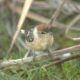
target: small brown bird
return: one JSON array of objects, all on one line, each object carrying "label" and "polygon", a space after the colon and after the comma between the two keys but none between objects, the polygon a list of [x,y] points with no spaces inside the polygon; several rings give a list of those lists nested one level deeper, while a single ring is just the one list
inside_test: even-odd
[{"label": "small brown bird", "polygon": [[[25,38],[26,42],[25,40],[26,44],[26,46],[33,51],[38,52],[43,52],[47,51],[49,56],[51,57],[49,58],[53,58],[52,54],[50,52],[50,47],[51,49],[54,43],[54,38],[52,32],[51,33],[50,28],[48,28],[47,24],[40,24],[34,27],[34,28],[27,31],[25,31],[25,35],[26,39]],[[62,55],[62,58],[66,58],[72,55],[69,53],[65,53],[67,54]],[[35,53],[33,56],[35,57]],[[26,57],[26,56],[25,55],[25,57]]]},{"label": "small brown bird", "polygon": [[41,24],[37,25],[37,26],[33,28],[33,30],[28,31],[26,34],[26,46],[35,51],[43,51],[47,50],[51,48],[54,42],[54,39],[52,34],[48,29],[46,24]]}]

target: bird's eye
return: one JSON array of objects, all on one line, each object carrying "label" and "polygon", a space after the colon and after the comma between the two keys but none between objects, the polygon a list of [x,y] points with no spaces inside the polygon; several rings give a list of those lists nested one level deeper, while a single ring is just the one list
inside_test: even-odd
[{"label": "bird's eye", "polygon": [[41,34],[46,34],[46,32],[41,32]]}]

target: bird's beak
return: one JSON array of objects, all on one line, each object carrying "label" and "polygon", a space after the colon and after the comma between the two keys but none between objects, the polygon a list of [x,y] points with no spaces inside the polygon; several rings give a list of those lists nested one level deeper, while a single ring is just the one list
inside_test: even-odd
[{"label": "bird's beak", "polygon": [[20,32],[23,34],[25,34],[25,30],[23,29],[22,28]]}]

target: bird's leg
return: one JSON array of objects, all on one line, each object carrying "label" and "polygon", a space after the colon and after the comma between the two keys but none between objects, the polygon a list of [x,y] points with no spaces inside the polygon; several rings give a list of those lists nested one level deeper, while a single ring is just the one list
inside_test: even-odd
[{"label": "bird's leg", "polygon": [[53,56],[50,50],[48,48],[47,52],[48,50],[48,56],[53,59]]},{"label": "bird's leg", "polygon": [[26,58],[31,54],[32,50],[30,49],[29,48],[27,52],[24,57],[25,58]]},{"label": "bird's leg", "polygon": [[33,52],[33,61],[37,60],[36,59],[36,55],[34,50]]}]

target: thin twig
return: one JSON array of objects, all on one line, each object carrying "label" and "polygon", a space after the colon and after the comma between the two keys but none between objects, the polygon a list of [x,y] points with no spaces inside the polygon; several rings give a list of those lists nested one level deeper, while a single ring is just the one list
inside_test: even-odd
[{"label": "thin twig", "polygon": [[31,52],[33,50],[29,49],[28,50],[25,55],[24,58],[27,58]]},{"label": "thin twig", "polygon": [[69,56],[71,57],[66,58],[53,62],[49,64],[43,65],[43,67],[47,67],[47,68],[55,64],[63,63],[67,61],[70,61],[71,60],[80,58],[80,54],[76,54],[78,55]]},{"label": "thin twig", "polygon": [[[11,15],[13,16],[11,16],[13,28],[12,26],[13,30],[14,33],[16,29],[16,24],[17,20],[16,22],[16,16],[14,11],[12,9],[11,11]],[[16,7],[16,0],[12,0],[12,5],[15,11]]]},{"label": "thin twig", "polygon": [[[60,58],[58,61],[54,61],[47,64],[42,65],[41,68],[48,68],[53,65],[56,64],[63,63],[71,60],[80,58],[80,54],[76,54],[78,55],[69,56],[71,57],[65,58],[60,60]],[[36,70],[40,69],[40,67],[36,67],[38,68],[30,69],[29,72],[37,71]]]},{"label": "thin twig", "polygon": [[62,2],[58,8],[57,8],[55,12],[52,16],[49,23],[48,24],[49,29],[52,25],[53,23],[54,25],[54,23],[58,17],[63,8],[64,4],[66,0],[62,0]]},{"label": "thin twig", "polygon": [[[43,10],[48,9],[48,10],[52,10],[57,8],[57,4],[58,5],[63,1],[59,0],[49,0],[47,1],[34,1],[32,5],[31,9]],[[62,12],[65,14],[72,14],[76,12],[76,13],[80,13],[80,3],[79,3],[76,1],[71,1],[73,0],[69,1],[65,0],[68,2],[64,4],[67,6],[64,6],[64,8]],[[19,3],[23,3],[25,1],[23,0],[16,0],[18,4]]]},{"label": "thin twig", "polygon": [[[13,60],[8,60],[0,62],[0,68],[3,68],[15,65],[22,65],[24,63],[28,63],[32,61],[33,61],[33,56],[31,57],[24,58]],[[56,58],[59,58],[57,56],[61,55],[75,51],[80,50],[80,45],[75,45],[77,46],[74,46],[63,49],[55,51],[52,53],[54,59],[55,59],[54,62],[56,60],[57,62]],[[48,54],[41,54],[35,57],[37,58],[34,60],[38,60],[43,58],[41,57],[48,57]],[[80,54],[78,57],[79,58],[80,58]],[[66,58],[61,58],[64,59]],[[77,57],[75,58],[77,59]],[[57,57],[55,57],[55,56],[56,56]]]},{"label": "thin twig", "polygon": [[68,34],[71,28],[72,27],[73,27],[76,22],[80,19],[80,14],[76,16],[70,23],[66,28],[65,35],[66,37],[74,41],[78,41],[79,42],[80,41],[80,37],[76,38],[73,38],[70,36]]},{"label": "thin twig", "polygon": [[[28,13],[27,17],[34,20],[39,22],[49,24],[47,23],[51,20],[47,18],[33,12],[28,12]],[[66,25],[59,22],[55,21],[53,25],[51,25],[60,29],[65,29],[66,27]],[[21,10],[23,9],[16,7],[15,11],[11,4],[7,5],[15,12],[18,14],[21,14]],[[71,30],[80,31],[80,28],[77,28],[73,26],[71,29]]]},{"label": "thin twig", "polygon": [[[34,1],[32,5],[31,9],[43,10],[47,9],[48,10],[52,10],[57,8],[57,4],[58,5],[63,1],[59,0],[48,0],[48,2],[46,1]],[[64,8],[62,12],[65,14],[72,14],[76,12],[76,13],[80,13],[80,3],[79,3],[75,1],[71,1],[73,0],[69,1],[66,3],[64,4],[67,5],[62,8]],[[20,4],[24,3],[24,0],[16,0],[16,2]],[[1,5],[3,1],[4,3],[4,0],[1,0],[0,4],[1,2]]]}]

